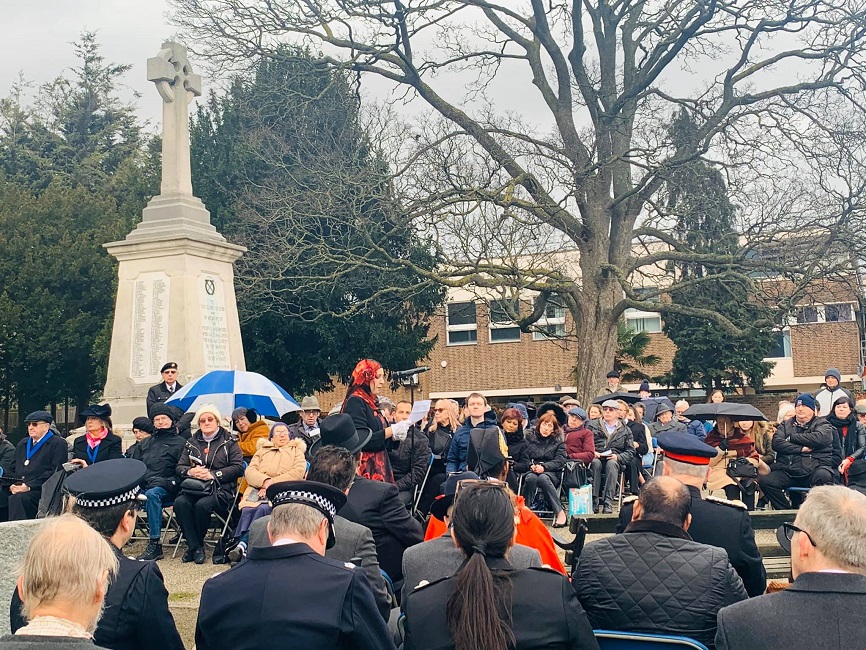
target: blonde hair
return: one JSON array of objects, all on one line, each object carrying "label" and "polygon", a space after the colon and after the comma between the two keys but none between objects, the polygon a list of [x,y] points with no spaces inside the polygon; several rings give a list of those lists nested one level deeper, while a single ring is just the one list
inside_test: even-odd
[{"label": "blonde hair", "polygon": [[18,572],[21,585],[22,613],[29,620],[32,610],[59,600],[78,603],[92,603],[101,590],[104,597],[109,580],[117,574],[119,562],[108,541],[78,516],[69,513],[46,519],[30,542]]},{"label": "blonde hair", "polygon": [[460,425],[459,420],[459,406],[456,401],[449,399],[438,399],[435,405],[436,408],[443,408],[448,418],[448,423],[454,433]]}]

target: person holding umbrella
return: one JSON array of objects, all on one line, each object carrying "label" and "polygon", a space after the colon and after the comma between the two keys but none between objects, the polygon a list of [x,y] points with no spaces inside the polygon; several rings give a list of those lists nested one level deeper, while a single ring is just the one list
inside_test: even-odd
[{"label": "person holding umbrella", "polygon": [[729,416],[719,416],[716,420],[716,425],[705,438],[705,443],[720,450],[718,455],[710,460],[710,469],[707,485],[709,490],[724,490],[727,499],[743,501],[749,511],[754,510],[757,487],[756,476],[769,474],[770,468],[761,459],[754,441],[742,427]]}]

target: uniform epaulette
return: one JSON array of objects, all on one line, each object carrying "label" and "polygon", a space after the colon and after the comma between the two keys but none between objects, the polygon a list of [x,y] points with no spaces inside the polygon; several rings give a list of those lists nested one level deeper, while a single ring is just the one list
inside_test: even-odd
[{"label": "uniform epaulette", "polygon": [[631,495],[623,499],[623,505],[637,501],[639,497],[636,495]]},{"label": "uniform epaulette", "polygon": [[418,585],[417,585],[409,591],[415,591],[423,589],[439,583],[450,578],[452,576],[447,576],[431,581],[425,579],[420,581]]},{"label": "uniform epaulette", "polygon": [[731,507],[738,508],[744,510],[748,509],[745,503],[739,500],[730,500],[716,497],[712,496],[706,496],[704,501],[725,505]]}]

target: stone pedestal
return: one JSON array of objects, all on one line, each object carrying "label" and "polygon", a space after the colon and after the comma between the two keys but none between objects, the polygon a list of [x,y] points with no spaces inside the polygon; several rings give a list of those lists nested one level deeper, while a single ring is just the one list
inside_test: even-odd
[{"label": "stone pedestal", "polygon": [[146,396],[149,387],[161,381],[160,369],[166,361],[178,362],[180,384],[212,370],[245,368],[234,286],[233,263],[245,252],[246,248],[228,243],[209,222],[209,213],[198,198],[180,194],[155,196],[143,212],[142,223],[123,241],[109,243],[104,246],[119,262],[117,296],[107,377],[103,399],[111,404],[115,426],[128,437],[133,418],[146,415]]},{"label": "stone pedestal", "polygon": [[0,636],[8,634],[10,630],[8,613],[13,592],[16,587],[18,566],[23,559],[30,541],[36,533],[44,520],[0,522],[0,609],[4,614],[0,619]]}]

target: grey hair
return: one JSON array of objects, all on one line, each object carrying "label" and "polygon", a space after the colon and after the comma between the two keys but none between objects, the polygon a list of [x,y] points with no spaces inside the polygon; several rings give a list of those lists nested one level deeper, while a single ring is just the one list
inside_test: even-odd
[{"label": "grey hair", "polygon": [[[101,588],[103,596],[107,590],[108,581],[117,574],[119,562],[108,541],[78,516],[69,513],[46,519],[31,540],[18,571],[21,582],[22,615],[29,620],[34,609],[60,601],[75,603],[92,603]],[[99,617],[91,623],[94,629]]]},{"label": "grey hair", "polygon": [[685,408],[689,408],[690,405],[688,401],[684,399],[681,399],[677,401],[675,405],[675,409],[676,409],[682,406],[685,406]]},{"label": "grey hair", "polygon": [[706,479],[708,471],[708,466],[686,463],[674,460],[666,457],[663,462],[669,468],[671,475],[683,475],[697,478]]},{"label": "grey hair", "polygon": [[831,563],[841,569],[866,575],[866,538],[863,533],[866,528],[866,496],[855,490],[842,486],[821,486],[812,488],[797,514],[795,521],[797,526],[808,532],[820,553]]},{"label": "grey hair", "polygon": [[272,512],[270,522],[270,534],[275,539],[283,536],[307,538],[314,537],[317,533],[322,521],[325,517],[320,511],[315,508],[300,503],[291,503],[278,506]]}]

